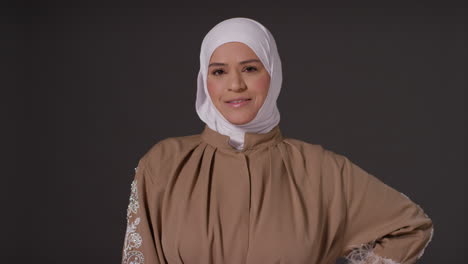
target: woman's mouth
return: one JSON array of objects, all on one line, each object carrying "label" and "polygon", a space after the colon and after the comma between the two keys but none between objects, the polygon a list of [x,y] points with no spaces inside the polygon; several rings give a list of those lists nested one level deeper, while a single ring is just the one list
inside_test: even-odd
[{"label": "woman's mouth", "polygon": [[249,103],[252,100],[249,98],[245,98],[247,99],[238,99],[234,100],[226,101],[227,104],[233,107],[237,108],[245,105]]}]

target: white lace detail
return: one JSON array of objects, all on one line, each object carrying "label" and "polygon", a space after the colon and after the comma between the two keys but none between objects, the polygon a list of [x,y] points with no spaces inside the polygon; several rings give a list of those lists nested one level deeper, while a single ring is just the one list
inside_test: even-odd
[{"label": "white lace detail", "polygon": [[133,214],[131,213],[136,214],[139,207],[138,197],[137,190],[137,182],[138,181],[134,180],[131,185],[131,193],[127,210],[127,223],[130,223],[128,222],[132,215]]},{"label": "white lace detail", "polygon": [[373,251],[373,243],[368,243],[370,244],[365,244],[358,248],[356,248],[347,255],[346,258],[348,264],[400,264],[393,260],[376,255]]},{"label": "white lace detail", "polygon": [[143,253],[137,250],[141,246],[143,242],[141,235],[136,231],[137,227],[140,222],[140,217],[138,217],[134,220],[131,218],[136,214],[139,207],[138,195],[137,190],[137,182],[135,178],[131,185],[131,192],[129,204],[127,210],[127,226],[124,245],[123,253],[123,257],[122,264],[144,264],[144,257]]}]

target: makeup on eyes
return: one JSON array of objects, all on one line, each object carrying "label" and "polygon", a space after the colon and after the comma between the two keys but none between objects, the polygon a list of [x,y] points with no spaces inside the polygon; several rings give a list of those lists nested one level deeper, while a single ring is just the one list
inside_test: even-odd
[{"label": "makeup on eyes", "polygon": [[[246,72],[244,71],[251,72],[255,72],[259,71],[258,67],[256,66],[247,66],[241,71]],[[224,70],[220,68],[216,69],[215,69],[211,71],[211,73],[212,75],[219,76],[219,74],[215,74],[219,71],[223,71],[224,73]],[[247,71],[247,69],[252,69],[249,71]]]}]

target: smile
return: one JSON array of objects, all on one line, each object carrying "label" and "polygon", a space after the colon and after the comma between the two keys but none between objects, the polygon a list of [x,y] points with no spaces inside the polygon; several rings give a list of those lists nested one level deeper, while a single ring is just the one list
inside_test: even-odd
[{"label": "smile", "polygon": [[237,108],[243,106],[247,104],[252,100],[250,99],[241,99],[237,100],[227,101],[226,103],[231,106]]}]

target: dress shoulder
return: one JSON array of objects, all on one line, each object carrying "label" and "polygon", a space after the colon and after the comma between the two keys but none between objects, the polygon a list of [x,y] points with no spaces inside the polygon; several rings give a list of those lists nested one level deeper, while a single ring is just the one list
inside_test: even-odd
[{"label": "dress shoulder", "polygon": [[291,153],[292,154],[296,153],[300,153],[307,161],[312,162],[316,164],[318,161],[320,164],[323,159],[323,157],[325,149],[322,145],[318,144],[311,143],[301,140],[293,138],[285,138],[283,141],[289,149]]},{"label": "dress shoulder", "polygon": [[315,152],[320,153],[324,151],[323,145],[311,143],[299,139],[293,138],[284,138],[283,141],[284,142],[293,148],[294,148],[301,151]]},{"label": "dress shoulder", "polygon": [[[320,144],[310,143],[302,140],[291,138],[285,138],[284,141],[290,148],[292,153],[296,152],[301,154],[304,158],[307,166],[320,167],[322,171],[332,170],[334,175],[338,176],[339,172],[344,165],[349,159],[345,156],[328,149]],[[331,175],[328,172],[327,175]]]},{"label": "dress shoulder", "polygon": [[160,175],[167,175],[180,163],[181,157],[184,157],[201,144],[201,137],[199,133],[195,135],[193,135],[174,137],[169,137],[161,140],[152,145],[148,151],[140,158],[139,166],[145,167],[146,172],[148,173],[153,180],[162,180]]},{"label": "dress shoulder", "polygon": [[197,135],[193,135],[174,137],[169,137],[161,140],[154,144],[144,156],[148,156],[149,159],[160,158],[167,158],[167,155],[176,155],[179,153],[184,152],[193,148],[200,144],[201,140],[201,137],[198,133]]}]

